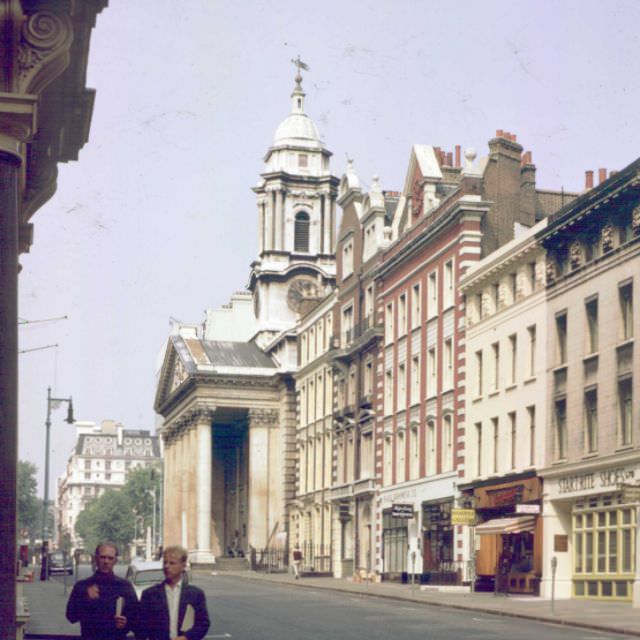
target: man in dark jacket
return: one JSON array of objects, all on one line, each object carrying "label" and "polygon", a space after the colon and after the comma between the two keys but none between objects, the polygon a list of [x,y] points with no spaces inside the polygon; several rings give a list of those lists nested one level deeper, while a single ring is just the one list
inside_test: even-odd
[{"label": "man in dark jacket", "polygon": [[80,622],[82,638],[86,640],[117,640],[124,639],[128,631],[134,628],[137,620],[137,599],[134,589],[129,582],[114,575],[113,569],[117,561],[117,548],[113,543],[105,542],[97,547],[95,553],[96,572],[90,577],[76,583],[67,603],[66,616],[70,623]]},{"label": "man in dark jacket", "polygon": [[136,633],[137,640],[174,640],[201,640],[206,634],[210,625],[205,596],[202,590],[195,586],[186,584],[184,574],[188,554],[184,548],[177,546],[170,546],[165,549],[163,555],[163,569],[165,581],[148,588],[142,594],[138,629]]}]

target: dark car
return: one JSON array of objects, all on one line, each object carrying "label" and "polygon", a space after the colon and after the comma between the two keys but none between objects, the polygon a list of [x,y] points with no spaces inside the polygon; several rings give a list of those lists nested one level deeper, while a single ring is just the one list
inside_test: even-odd
[{"label": "dark car", "polygon": [[48,564],[49,574],[73,574],[73,565],[72,558],[60,551],[56,551],[49,554]]}]

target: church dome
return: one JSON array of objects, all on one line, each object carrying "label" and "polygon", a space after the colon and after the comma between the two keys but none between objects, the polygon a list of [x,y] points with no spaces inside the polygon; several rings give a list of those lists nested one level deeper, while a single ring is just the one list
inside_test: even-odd
[{"label": "church dome", "polygon": [[320,142],[320,137],[316,126],[310,118],[304,113],[294,113],[288,115],[285,119],[278,127],[274,136],[274,145],[291,144],[295,144],[307,146],[311,142],[313,147],[317,147]]},{"label": "church dome", "polygon": [[302,79],[298,71],[296,78],[296,85],[291,96],[291,112],[280,124],[276,130],[273,142],[273,147],[292,146],[309,148],[310,149],[319,149],[324,147],[315,124],[304,111],[304,104],[305,94],[302,88],[301,83]]}]

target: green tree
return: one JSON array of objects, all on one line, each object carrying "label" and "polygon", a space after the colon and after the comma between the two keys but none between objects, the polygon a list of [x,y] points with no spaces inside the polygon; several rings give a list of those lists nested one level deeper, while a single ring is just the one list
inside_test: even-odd
[{"label": "green tree", "polygon": [[93,549],[102,541],[107,540],[112,541],[124,550],[134,537],[134,520],[135,516],[128,498],[123,491],[109,490],[88,504],[78,517],[75,527],[76,533],[83,538],[86,549]]},{"label": "green tree", "polygon": [[128,474],[127,481],[123,488],[123,492],[127,497],[135,515],[143,518],[143,527],[138,528],[138,537],[144,537],[140,534],[140,530],[145,530],[153,525],[153,503],[154,505],[153,493],[155,490],[156,516],[156,527],[159,527],[159,515],[161,492],[161,484],[162,478],[160,465],[153,465],[146,467],[139,467],[133,470]]},{"label": "green tree", "polygon": [[26,461],[18,460],[17,487],[17,500],[18,522],[19,531],[28,539],[32,541],[40,535],[40,530],[42,523],[42,512],[41,501],[37,496],[37,482],[36,478],[37,468],[33,463]]}]

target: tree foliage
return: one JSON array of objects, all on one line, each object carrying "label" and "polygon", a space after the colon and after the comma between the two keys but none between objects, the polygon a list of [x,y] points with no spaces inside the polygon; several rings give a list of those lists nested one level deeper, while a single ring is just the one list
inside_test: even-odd
[{"label": "tree foliage", "polygon": [[110,540],[123,549],[131,543],[136,535],[141,539],[147,526],[152,527],[154,501],[152,493],[155,489],[156,501],[156,526],[159,526],[158,516],[160,499],[161,471],[159,466],[150,466],[136,468],[129,473],[126,484],[120,489],[109,490],[87,504],[77,519],[75,527],[76,532],[84,541],[85,549],[94,549],[101,541]]},{"label": "tree foliage", "polygon": [[24,532],[24,536],[30,540],[34,540],[39,535],[42,522],[42,501],[37,498],[37,482],[36,478],[37,468],[33,463],[27,461],[19,460],[17,472],[17,499],[18,525],[19,531]]},{"label": "tree foliage", "polygon": [[127,481],[123,488],[123,492],[127,497],[135,515],[143,518],[143,527],[140,528],[145,530],[153,524],[153,511],[154,501],[152,493],[155,491],[156,515],[156,527],[159,523],[158,518],[161,494],[160,488],[162,478],[159,464],[146,467],[140,467],[130,472],[128,476]]},{"label": "tree foliage", "polygon": [[75,525],[76,532],[84,541],[86,549],[94,549],[101,541],[110,540],[123,549],[132,541],[134,534],[134,514],[129,499],[122,491],[114,490],[109,490],[88,504],[80,514]]}]

